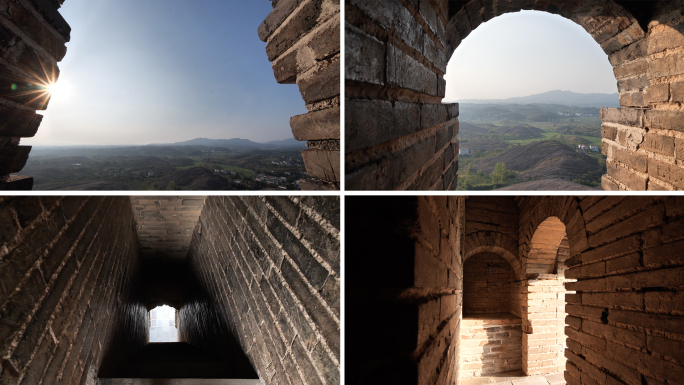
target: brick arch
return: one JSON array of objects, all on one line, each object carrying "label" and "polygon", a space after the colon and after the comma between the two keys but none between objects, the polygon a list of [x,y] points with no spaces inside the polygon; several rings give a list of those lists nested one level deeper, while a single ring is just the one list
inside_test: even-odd
[{"label": "brick arch", "polygon": [[501,14],[532,9],[561,15],[581,25],[607,53],[617,81],[621,108],[601,109],[603,153],[608,157],[607,174],[603,176],[602,187],[607,190],[684,190],[684,181],[676,177],[682,172],[677,157],[684,145],[675,139],[683,121],[684,83],[680,81],[683,69],[675,64],[684,60],[680,50],[684,45],[682,30],[684,7],[680,1],[633,2],[618,0],[553,1],[545,0],[399,1],[368,2],[361,0],[346,0],[346,102],[345,152],[347,189],[447,190],[456,188],[458,164],[458,104],[441,105],[446,87],[444,76],[448,62],[459,43],[481,24]]},{"label": "brick arch", "polygon": [[586,228],[583,211],[578,197],[566,196],[555,196],[533,202],[529,199],[523,198],[517,200],[521,214],[519,246],[519,254],[521,259],[528,257],[530,251],[532,238],[540,225],[550,217],[555,217],[565,225],[568,241],[570,245],[570,257],[574,257],[587,248],[587,237]]},{"label": "brick arch", "polygon": [[567,239],[565,224],[558,219],[558,217],[550,216],[541,223],[536,229],[530,241],[530,250],[527,256],[523,261],[523,266],[526,274],[534,273],[543,274],[553,274],[557,263],[557,259],[560,246],[564,239]]},{"label": "brick arch", "polygon": [[[560,333],[564,330],[565,311],[557,306],[565,302],[564,275],[560,268],[556,272],[553,265],[561,259],[565,262],[567,255],[576,256],[587,248],[587,239],[582,202],[578,197],[555,196],[546,198],[526,197],[516,199],[520,213],[520,255],[526,273],[538,273],[543,275],[528,275],[521,288],[523,328],[523,369],[527,375],[551,373],[565,370],[565,360],[562,347],[556,339],[547,337]],[[539,244],[546,234],[544,249],[550,256],[551,263],[546,264],[546,269],[530,270],[529,265],[544,267],[544,264],[534,263],[540,260],[535,258],[539,253]],[[553,360],[529,347],[541,345],[552,347],[548,354],[553,353]],[[543,318],[529,316],[533,314],[544,314]]]},{"label": "brick arch", "polygon": [[[477,27],[493,18],[504,14],[527,10],[542,11],[562,16],[582,26],[602,48],[607,56],[645,37],[645,33],[638,21],[631,13],[612,0],[592,0],[564,3],[532,0],[520,1],[515,6],[507,2],[472,0],[455,13],[446,26],[449,49],[446,54],[450,58],[454,51],[467,36]],[[450,8],[450,12],[456,11]]]},{"label": "brick arch", "polygon": [[512,267],[517,279],[521,279],[521,264],[517,257],[517,242],[512,238],[504,234],[485,231],[480,231],[469,235],[465,237],[465,244],[463,262],[464,263],[472,256],[485,252],[492,252],[504,258]]}]

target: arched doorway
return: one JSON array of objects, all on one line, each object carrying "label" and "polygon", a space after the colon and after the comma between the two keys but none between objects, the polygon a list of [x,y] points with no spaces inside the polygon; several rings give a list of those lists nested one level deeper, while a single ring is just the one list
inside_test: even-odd
[{"label": "arched doorway", "polygon": [[489,376],[503,373],[520,371],[522,367],[522,321],[519,315],[518,296],[519,279],[517,273],[509,262],[497,253],[489,252],[480,252],[467,259],[463,266],[463,313],[461,325],[461,339],[459,355],[459,379],[463,380],[474,377]]},{"label": "arched doorway", "polygon": [[499,16],[481,25],[456,47],[445,72],[446,93],[442,103],[459,103],[459,167],[458,190],[487,190],[504,187],[519,189],[570,190],[594,189],[600,186],[602,177],[606,172],[606,156],[601,153],[600,107],[618,107],[618,89],[608,57],[590,34],[572,20],[546,12],[524,10]]},{"label": "arched doorway", "polygon": [[549,217],[537,227],[532,237],[528,254],[523,256],[523,268],[526,278],[521,289],[521,294],[523,309],[523,339],[522,343],[523,369],[526,375],[557,373],[565,370],[565,300],[565,262],[570,256],[566,227],[557,217]]},{"label": "arched doorway", "polygon": [[150,327],[149,336],[149,342],[179,342],[179,336],[177,326],[178,313],[176,309],[166,305],[158,306],[149,311],[149,323]]},{"label": "arched doorway", "polygon": [[[510,1],[476,0],[469,1],[369,2],[349,0],[346,7],[346,92],[345,117],[347,189],[371,189],[446,190],[454,188],[458,166],[458,106],[440,104],[445,95],[444,76],[449,59],[462,40],[483,23],[502,14],[532,9],[561,15],[582,26],[609,56],[620,90],[620,108],[603,109],[600,115],[606,129],[602,130],[603,147],[609,145],[607,171],[602,180],[603,189],[645,190],[652,183],[665,189],[682,189],[684,185],[675,177],[677,164],[672,140],[684,114],[678,106],[681,94],[671,92],[679,86],[674,82],[684,71],[677,63],[681,62],[682,33],[677,29],[681,23],[681,3],[668,1],[636,2],[613,0],[578,1]],[[649,62],[649,50],[657,54],[656,62]],[[659,152],[667,152],[667,158],[661,158]]]}]

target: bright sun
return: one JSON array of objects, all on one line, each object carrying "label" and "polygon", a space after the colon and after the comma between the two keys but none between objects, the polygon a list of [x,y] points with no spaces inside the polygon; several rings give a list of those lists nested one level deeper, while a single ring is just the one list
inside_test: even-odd
[{"label": "bright sun", "polygon": [[52,83],[47,86],[47,90],[51,95],[58,91],[59,87],[58,83]]},{"label": "bright sun", "polygon": [[50,95],[53,101],[65,100],[69,98],[72,94],[72,90],[70,86],[67,82],[62,79],[58,82],[52,83],[47,86],[47,91]]}]

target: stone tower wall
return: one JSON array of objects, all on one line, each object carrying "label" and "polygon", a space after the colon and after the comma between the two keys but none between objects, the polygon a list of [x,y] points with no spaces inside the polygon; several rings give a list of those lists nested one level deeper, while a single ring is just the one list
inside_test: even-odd
[{"label": "stone tower wall", "polygon": [[0,335],[0,383],[10,385],[84,384],[87,378],[94,378],[94,370],[100,367],[109,346],[114,349],[133,350],[147,342],[147,312],[143,303],[130,296],[135,283],[138,260],[138,243],[130,204],[127,197],[29,197],[25,198],[0,198]]},{"label": "stone tower wall", "polygon": [[65,0],[23,0],[19,1],[1,0],[0,5],[0,190],[30,190],[33,185],[33,178],[24,176],[8,176],[22,170],[27,161],[31,147],[19,145],[21,138],[34,137],[42,119],[42,115],[36,114],[36,110],[45,110],[49,101],[45,88],[50,83],[56,81],[59,73],[57,64],[66,54],[66,43],[70,38],[70,27],[57,11]]},{"label": "stone tower wall", "polygon": [[447,1],[405,1],[395,0],[381,1],[347,0],[345,11],[346,62],[345,67],[345,140],[346,185],[348,189],[419,190],[435,189],[440,190],[455,189],[458,166],[458,144],[456,137],[458,130],[458,105],[441,105],[446,83],[443,79],[450,51],[445,31],[449,15]]},{"label": "stone tower wall", "polygon": [[[208,197],[195,232],[188,256],[191,270],[214,308],[220,310],[218,316],[223,327],[231,331],[261,378],[268,384],[340,384],[340,294],[339,197]],[[183,317],[198,317],[189,309]]]},{"label": "stone tower wall", "polygon": [[267,43],[266,49],[269,60],[273,62],[273,68],[276,79],[279,83],[297,84],[305,102],[308,113],[292,117],[290,123],[295,139],[306,142],[310,149],[302,152],[307,172],[318,180],[314,179],[302,181],[302,189],[324,189],[339,188],[340,174],[340,76],[341,69],[340,46],[340,7],[339,0],[272,0],[273,10],[259,27],[259,37]]}]

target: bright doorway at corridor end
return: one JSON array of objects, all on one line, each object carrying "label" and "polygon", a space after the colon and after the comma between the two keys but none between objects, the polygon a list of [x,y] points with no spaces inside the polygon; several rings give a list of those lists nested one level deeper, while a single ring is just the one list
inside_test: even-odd
[{"label": "bright doorway at corridor end", "polygon": [[154,308],[154,309],[149,312],[149,323],[150,327],[149,334],[149,342],[179,342],[176,322],[177,310],[172,307],[165,305]]}]

